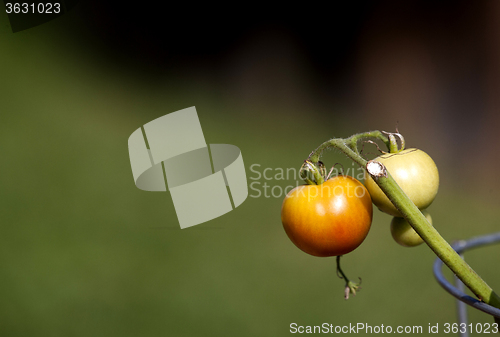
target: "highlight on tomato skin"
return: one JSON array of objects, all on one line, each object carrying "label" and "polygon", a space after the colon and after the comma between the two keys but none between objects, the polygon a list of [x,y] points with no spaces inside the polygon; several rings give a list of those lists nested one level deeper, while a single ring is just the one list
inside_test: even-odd
[{"label": "highlight on tomato skin", "polygon": [[364,241],[371,227],[373,212],[372,201],[370,195],[364,185],[352,177],[340,175],[332,178],[320,185],[306,185],[298,186],[288,193],[282,204],[281,217],[284,228],[289,238],[299,249],[313,256],[323,257],[344,255],[354,250]]}]

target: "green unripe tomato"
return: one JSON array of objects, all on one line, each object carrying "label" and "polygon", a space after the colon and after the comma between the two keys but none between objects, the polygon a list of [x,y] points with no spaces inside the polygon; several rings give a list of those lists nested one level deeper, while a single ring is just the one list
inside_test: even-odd
[{"label": "green unripe tomato", "polygon": [[[433,201],[438,191],[439,183],[439,176],[437,167],[431,157],[424,152],[418,149],[409,149],[396,153],[385,154],[374,159],[383,164],[397,183],[418,208],[422,210],[428,207]],[[373,203],[382,211],[390,215],[398,217],[403,217],[400,213],[369,175],[366,171],[364,183],[372,198]]]},{"label": "green unripe tomato", "polygon": [[[390,227],[392,236],[397,243],[404,247],[412,247],[417,246],[423,243],[424,241],[412,227],[404,218],[394,217],[391,222],[391,226]],[[432,225],[432,218],[427,211],[422,212],[430,224]]]}]

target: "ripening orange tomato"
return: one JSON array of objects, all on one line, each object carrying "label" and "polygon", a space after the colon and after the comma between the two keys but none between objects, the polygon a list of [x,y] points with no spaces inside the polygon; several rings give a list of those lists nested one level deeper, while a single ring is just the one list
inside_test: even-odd
[{"label": "ripening orange tomato", "polygon": [[281,218],[285,231],[292,242],[303,251],[314,256],[323,257],[344,255],[358,247],[365,239],[371,226],[373,211],[371,197],[364,185],[352,177],[340,175],[332,178],[320,185],[305,185],[299,186],[290,191],[285,198],[282,205]]}]

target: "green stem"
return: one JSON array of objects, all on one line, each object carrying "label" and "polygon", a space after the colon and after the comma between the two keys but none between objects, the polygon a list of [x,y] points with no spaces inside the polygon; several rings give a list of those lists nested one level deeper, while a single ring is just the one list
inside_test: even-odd
[{"label": "green stem", "polygon": [[457,276],[479,299],[490,305],[500,308],[500,298],[472,268],[463,260],[433,226],[429,224],[426,218],[422,213],[406,195],[389,173],[387,171],[387,177],[372,177],[377,184],[388,197],[394,205],[404,216],[414,229],[434,252]]},{"label": "green stem", "polygon": [[[404,217],[432,250],[480,300],[495,307],[500,308],[500,297],[486,283],[455,251],[433,226],[429,224],[425,217],[421,212],[406,195],[382,164],[379,163],[382,167],[385,174],[376,176],[367,170],[370,175]],[[372,131],[370,132],[354,135],[346,139],[332,139],[322,144],[311,154],[310,159],[312,162],[316,163],[325,149],[332,147],[338,148],[350,158],[366,170],[367,160],[363,158],[357,148],[359,140],[367,138],[375,138],[384,142],[389,149],[391,149],[391,142],[379,131]]]},{"label": "green stem", "polygon": [[389,140],[379,131],[372,131],[370,132],[356,134],[346,139],[336,138],[330,140],[322,144],[311,154],[310,159],[312,162],[317,163],[323,151],[328,148],[334,147],[340,150],[354,161],[360,165],[361,167],[365,167],[367,162],[361,155],[358,149],[358,141],[362,139],[371,138],[379,139],[385,143],[389,149],[390,144]]}]

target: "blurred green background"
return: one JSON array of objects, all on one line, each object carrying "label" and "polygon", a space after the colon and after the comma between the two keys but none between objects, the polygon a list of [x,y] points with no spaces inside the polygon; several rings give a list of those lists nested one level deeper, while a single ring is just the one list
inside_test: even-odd
[{"label": "blurred green background", "polygon": [[[248,24],[245,20],[231,36],[209,35],[230,29],[222,24],[199,39],[213,38],[199,50],[180,38],[168,40],[183,31],[157,30],[149,36],[130,22],[105,17],[106,8],[84,4],[53,22],[21,32],[0,34],[0,147],[1,151],[0,200],[0,336],[289,336],[291,323],[306,325],[364,323],[374,326],[424,326],[456,322],[455,302],[435,281],[431,271],[435,256],[426,246],[404,249],[393,241],[389,231],[390,217],[376,210],[370,235],[358,249],[343,258],[344,271],[354,279],[359,275],[363,281],[361,293],[347,301],[343,300],[343,283],[335,274],[335,258],[316,258],[302,253],[290,242],[282,228],[279,214],[283,196],[254,198],[255,192],[236,210],[204,224],[180,231],[169,193],[144,192],[135,188],[128,158],[127,138],[140,126],[162,115],[196,105],[207,142],[235,144],[241,149],[250,182],[283,187],[297,184],[296,179],[259,181],[249,167],[260,163],[260,173],[266,168],[299,168],[311,150],[327,139],[375,129],[393,131],[396,124],[410,147],[419,147],[436,159],[442,181],[437,199],[430,208],[436,229],[450,242],[500,230],[498,107],[500,36],[500,8],[496,2],[469,4],[459,1],[450,6],[385,1],[360,8],[340,8],[335,18],[346,16],[329,30],[329,22],[306,28],[292,19],[275,20],[270,16]],[[500,289],[499,249],[493,246],[467,252],[466,260],[493,288]],[[329,166],[339,162],[352,167],[338,152],[326,152],[324,162]],[[469,309],[470,323],[493,322],[489,316]],[[188,34],[204,30],[202,24]]]}]

